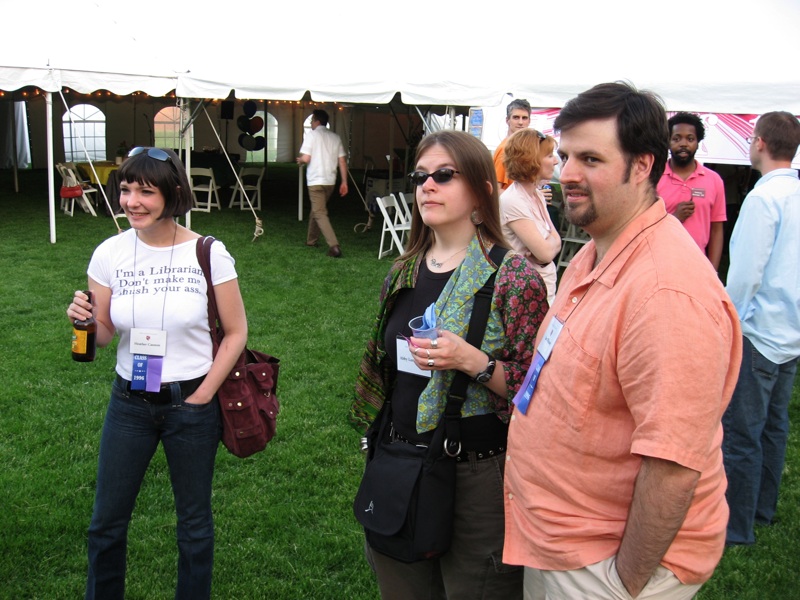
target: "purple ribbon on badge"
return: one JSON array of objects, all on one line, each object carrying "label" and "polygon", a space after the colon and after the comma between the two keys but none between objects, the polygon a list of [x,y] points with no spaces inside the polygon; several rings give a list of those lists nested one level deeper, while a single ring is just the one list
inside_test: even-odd
[{"label": "purple ribbon on badge", "polygon": [[163,363],[163,357],[159,356],[148,356],[147,364],[146,389],[147,392],[159,392],[161,388],[161,383]]},{"label": "purple ribbon on badge", "polygon": [[532,395],[537,383],[539,375],[544,364],[545,360],[540,353],[536,351],[534,359],[518,392],[513,399],[514,404],[523,415],[527,412]]},{"label": "purple ribbon on badge", "polygon": [[163,357],[157,356],[134,354],[133,359],[131,389],[134,390],[152,392],[159,392],[161,388],[161,383],[163,363]]}]

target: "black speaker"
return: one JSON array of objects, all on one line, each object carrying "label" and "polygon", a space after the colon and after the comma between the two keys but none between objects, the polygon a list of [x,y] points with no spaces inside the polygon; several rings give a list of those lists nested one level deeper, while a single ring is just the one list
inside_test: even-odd
[{"label": "black speaker", "polygon": [[234,101],[225,100],[221,102],[220,109],[220,117],[223,119],[233,119],[234,115]]}]

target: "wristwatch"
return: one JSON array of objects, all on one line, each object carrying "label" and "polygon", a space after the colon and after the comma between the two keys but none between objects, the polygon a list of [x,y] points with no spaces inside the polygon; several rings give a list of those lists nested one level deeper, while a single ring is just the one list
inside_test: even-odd
[{"label": "wristwatch", "polygon": [[496,361],[492,357],[487,354],[489,361],[485,369],[477,374],[474,378],[474,381],[481,383],[487,383],[491,379],[496,365]]}]

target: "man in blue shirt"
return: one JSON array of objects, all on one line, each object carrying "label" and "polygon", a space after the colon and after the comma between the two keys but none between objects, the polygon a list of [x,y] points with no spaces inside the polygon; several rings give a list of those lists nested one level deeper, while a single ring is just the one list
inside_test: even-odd
[{"label": "man in blue shirt", "polygon": [[724,438],[723,445],[724,464],[729,483],[726,495],[730,509],[726,544],[751,544],[755,542],[754,523],[770,525],[775,514],[789,428],[788,410],[800,349],[800,183],[791,163],[800,144],[800,124],[795,116],[787,112],[770,112],[761,116],[750,139],[750,162],[762,175],[744,201],[731,238],[727,290],[738,312],[743,332],[743,357],[738,382],[730,404],[723,417]]}]

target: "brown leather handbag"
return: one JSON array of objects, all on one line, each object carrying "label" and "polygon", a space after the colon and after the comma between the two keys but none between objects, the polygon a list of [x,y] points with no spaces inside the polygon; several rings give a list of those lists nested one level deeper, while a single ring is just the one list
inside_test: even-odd
[{"label": "brown leather handbag", "polygon": [[[245,348],[228,376],[217,391],[223,423],[222,443],[236,457],[244,458],[263,450],[276,433],[276,421],[279,410],[279,401],[275,395],[280,363],[279,359],[253,349]],[[197,258],[207,280],[208,314],[214,357],[224,336],[224,332],[219,322],[216,301],[211,277],[210,250],[215,238],[208,236],[197,239]]]}]

